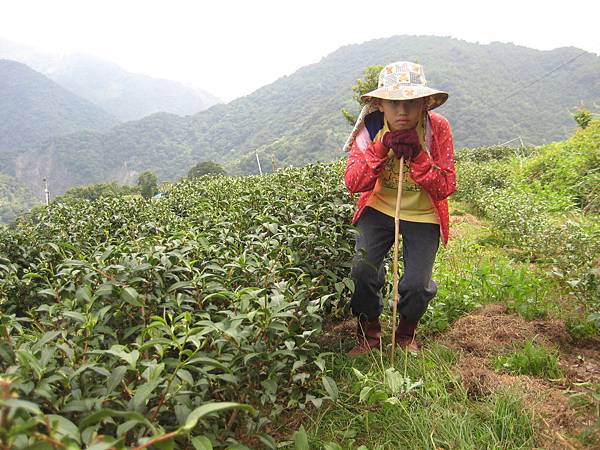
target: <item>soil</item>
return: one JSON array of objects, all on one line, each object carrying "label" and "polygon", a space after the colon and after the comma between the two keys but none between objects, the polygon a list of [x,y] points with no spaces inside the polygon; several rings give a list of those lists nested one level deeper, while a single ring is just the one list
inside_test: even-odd
[{"label": "soil", "polygon": [[487,305],[474,313],[460,318],[452,325],[451,329],[440,338],[440,342],[450,347],[478,356],[489,356],[514,351],[515,346],[528,339],[532,339],[541,344],[554,347],[568,345],[570,338],[562,321],[553,320],[543,321],[539,320],[528,322],[519,316],[507,313],[507,308],[502,305]]},{"label": "soil", "polygon": [[[537,438],[539,446],[549,449],[582,448],[582,444],[573,437],[582,432],[590,432],[594,434],[596,440],[600,443],[600,429],[593,427],[597,419],[591,405],[577,407],[569,397],[589,395],[591,383],[600,383],[600,342],[594,341],[576,343],[571,340],[562,321],[554,320],[539,320],[528,322],[519,316],[507,313],[506,307],[499,305],[488,305],[475,312],[456,321],[448,332],[438,336],[436,340],[460,353],[458,368],[468,394],[474,398],[489,394],[500,389],[510,389],[517,392],[527,407],[532,409],[536,417],[540,417]],[[493,357],[513,351],[527,340],[531,340],[559,351],[559,364],[565,376],[558,380],[549,380],[523,375],[513,375],[496,372],[493,367]]]},{"label": "soil", "polygon": [[348,318],[341,321],[327,321],[323,323],[322,333],[317,337],[316,341],[321,347],[322,351],[347,352],[355,343],[356,329],[357,323],[355,318]]}]

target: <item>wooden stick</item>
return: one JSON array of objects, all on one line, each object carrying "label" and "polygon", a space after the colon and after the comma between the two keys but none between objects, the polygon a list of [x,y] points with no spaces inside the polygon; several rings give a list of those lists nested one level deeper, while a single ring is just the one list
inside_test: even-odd
[{"label": "wooden stick", "polygon": [[394,245],[393,268],[394,277],[393,278],[393,304],[392,327],[392,339],[391,362],[391,367],[394,368],[394,359],[396,344],[396,336],[395,336],[397,317],[397,305],[399,300],[398,289],[398,253],[399,243],[400,221],[399,214],[400,216],[400,205],[402,194],[404,163],[404,159],[403,156],[400,160],[399,169],[399,174],[397,196],[394,222],[395,220],[395,236]]}]

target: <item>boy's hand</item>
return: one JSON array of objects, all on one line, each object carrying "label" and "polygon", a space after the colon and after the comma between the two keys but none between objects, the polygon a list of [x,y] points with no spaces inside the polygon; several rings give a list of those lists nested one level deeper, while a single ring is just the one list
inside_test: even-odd
[{"label": "boy's hand", "polygon": [[421,144],[417,133],[415,129],[409,130],[399,130],[386,132],[381,140],[384,146],[393,150],[399,160],[402,156],[406,160],[416,157],[421,152]]}]

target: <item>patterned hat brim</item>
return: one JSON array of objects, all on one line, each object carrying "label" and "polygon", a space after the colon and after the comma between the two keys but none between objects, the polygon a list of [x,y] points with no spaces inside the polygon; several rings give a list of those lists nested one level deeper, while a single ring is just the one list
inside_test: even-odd
[{"label": "patterned hat brim", "polygon": [[371,101],[374,98],[390,100],[410,100],[419,98],[430,97],[427,107],[428,111],[434,109],[442,105],[447,101],[449,94],[443,91],[436,90],[425,86],[420,86],[416,87],[410,86],[399,88],[382,87],[365,94],[361,96],[361,100],[366,103]]}]

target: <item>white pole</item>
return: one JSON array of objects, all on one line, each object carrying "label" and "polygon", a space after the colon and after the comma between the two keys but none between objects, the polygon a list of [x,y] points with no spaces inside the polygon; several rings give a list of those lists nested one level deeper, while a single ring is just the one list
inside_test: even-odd
[{"label": "white pole", "polygon": [[263,174],[259,158],[258,153],[255,153],[257,162],[260,175],[264,175]]},{"label": "white pole", "polygon": [[44,192],[45,194],[45,203],[47,207],[49,204],[49,197],[48,182],[46,178],[44,178],[45,188]]},{"label": "white pole", "polygon": [[512,139],[503,143],[497,144],[500,146],[506,145],[507,144],[521,139],[520,135],[519,137]]}]

